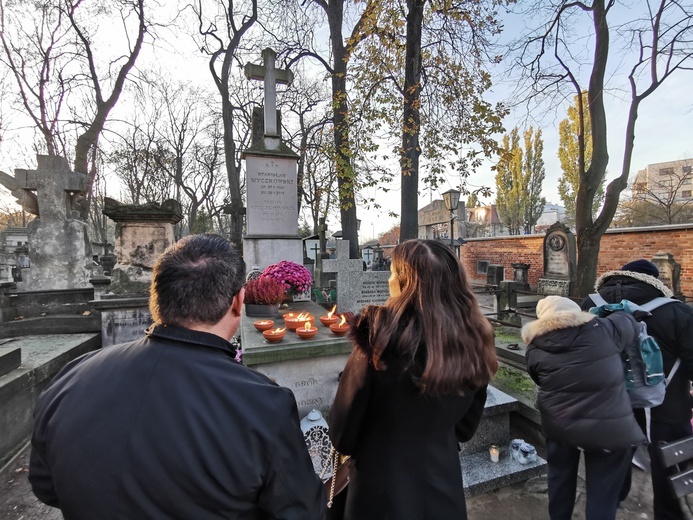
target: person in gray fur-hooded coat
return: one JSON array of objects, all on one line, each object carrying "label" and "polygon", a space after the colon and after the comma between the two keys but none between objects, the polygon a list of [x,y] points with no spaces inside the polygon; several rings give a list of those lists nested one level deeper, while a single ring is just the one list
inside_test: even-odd
[{"label": "person in gray fur-hooded coat", "polygon": [[615,519],[619,493],[630,463],[633,446],[647,441],[635,420],[625,386],[620,352],[637,337],[637,322],[629,315],[617,312],[603,319],[581,311],[579,305],[566,297],[548,296],[537,304],[537,320],[522,327],[522,336],[527,346],[527,371],[539,387],[537,402],[547,443],[549,510],[551,520],[571,519],[575,499],[578,467],[581,450],[585,453],[586,479],[586,520]]},{"label": "person in gray fur-hooded coat", "polygon": [[[668,477],[676,472],[676,468],[668,468],[661,459],[656,447],[661,442],[673,442],[692,435],[690,387],[693,373],[693,306],[678,302],[662,306],[652,311],[651,315],[643,318],[649,335],[656,339],[661,349],[665,374],[669,375],[676,360],[681,359],[681,365],[667,386],[664,403],[651,409],[651,417],[649,455],[651,463],[654,520],[682,520],[689,517],[682,508],[678,498],[669,485]],[[672,297],[672,292],[659,278],[659,270],[653,263],[645,259],[639,259],[626,264],[619,270],[606,272],[597,279],[595,288],[608,303],[618,303],[625,298],[641,306],[658,297]],[[645,414],[643,409],[635,409],[635,416],[643,429],[645,428]],[[596,304],[588,297],[580,304],[585,311]],[[621,498],[627,496],[631,484],[628,480],[622,491]]]}]

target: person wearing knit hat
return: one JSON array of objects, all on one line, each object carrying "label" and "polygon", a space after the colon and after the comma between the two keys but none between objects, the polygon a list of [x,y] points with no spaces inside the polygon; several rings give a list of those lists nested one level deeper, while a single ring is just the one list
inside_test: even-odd
[{"label": "person wearing knit hat", "polygon": [[522,337],[527,346],[526,356],[528,373],[538,386],[537,403],[546,440],[548,469],[549,515],[552,520],[571,519],[574,506],[580,453],[584,452],[586,472],[586,502],[585,511],[587,520],[611,520],[615,518],[621,488],[631,461],[632,447],[646,442],[646,438],[635,420],[625,385],[620,353],[637,338],[638,324],[630,315],[617,312],[603,319],[582,311],[577,303],[565,297],[548,296],[538,302],[536,309],[537,319],[522,328]]},{"label": "person wearing knit hat", "polygon": [[628,271],[638,273],[640,273],[651,276],[658,279],[659,273],[658,268],[651,262],[647,260],[643,259],[639,259],[628,263],[624,265],[621,269],[621,271]]},{"label": "person wearing knit hat", "polygon": [[[661,349],[665,374],[669,374],[677,359],[681,359],[681,365],[667,385],[664,403],[651,409],[650,442],[648,448],[652,478],[654,520],[682,520],[688,518],[684,513],[678,499],[671,489],[667,477],[676,472],[664,465],[656,448],[658,442],[672,442],[691,435],[691,404],[689,391],[693,370],[693,327],[693,307],[680,303],[673,303],[656,308],[644,319],[648,333],[656,339]],[[659,279],[659,271],[653,263],[645,259],[638,259],[627,263],[619,270],[607,271],[596,280],[595,289],[607,303],[619,303],[625,299],[642,306],[658,297],[672,297],[674,292]],[[626,498],[630,488],[630,467],[620,494],[620,501]],[[645,411],[637,408],[634,415],[645,431]],[[589,296],[580,304],[583,310],[595,307],[595,303]]]}]

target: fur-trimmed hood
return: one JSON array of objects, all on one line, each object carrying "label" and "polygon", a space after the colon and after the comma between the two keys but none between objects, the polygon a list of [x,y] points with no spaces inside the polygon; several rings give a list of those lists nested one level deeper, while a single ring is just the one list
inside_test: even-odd
[{"label": "fur-trimmed hood", "polygon": [[521,333],[524,342],[527,344],[531,343],[534,338],[556,330],[580,326],[594,319],[595,315],[581,311],[579,306],[573,301],[563,297],[555,296],[548,296],[538,302],[537,309],[537,320],[529,323],[524,326]]},{"label": "fur-trimmed hood", "polygon": [[610,278],[616,276],[626,276],[650,285],[661,292],[666,297],[673,297],[673,292],[660,280],[652,276],[642,273],[631,271],[613,270],[605,273],[598,278],[595,285],[595,290],[598,291],[605,283]]}]

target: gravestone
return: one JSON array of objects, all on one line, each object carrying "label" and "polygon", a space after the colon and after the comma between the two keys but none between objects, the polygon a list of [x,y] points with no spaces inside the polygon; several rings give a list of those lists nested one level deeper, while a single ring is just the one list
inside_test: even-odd
[{"label": "gravestone", "polygon": [[242,153],[246,163],[246,183],[247,205],[246,235],[243,240],[243,253],[246,264],[264,267],[282,260],[288,260],[301,264],[303,260],[302,242],[298,232],[298,209],[297,164],[299,157],[283,143],[278,131],[276,104],[276,84],[291,84],[294,76],[289,70],[275,69],[276,53],[268,48],[262,51],[263,66],[248,63],[245,67],[246,77],[251,80],[262,80],[264,84],[264,136]]},{"label": "gravestone", "polygon": [[383,304],[389,297],[389,287],[388,280],[390,275],[389,271],[363,271],[363,259],[349,259],[349,241],[340,239],[336,241],[337,247],[336,259],[329,259],[323,260],[323,271],[336,273],[338,313],[358,312],[365,306],[371,304]]},{"label": "gravestone", "polygon": [[518,284],[518,288],[525,290],[529,290],[530,286],[528,280],[528,271],[531,266],[526,263],[518,262],[516,263],[512,263],[511,265],[514,270],[513,277],[513,281]]},{"label": "gravestone", "polygon": [[681,266],[675,260],[672,254],[665,251],[658,251],[652,259],[652,263],[659,269],[659,278],[674,294],[677,298],[681,296],[680,280]]},{"label": "gravestone", "polygon": [[57,290],[87,288],[91,272],[91,243],[88,236],[88,229],[83,217],[86,208],[84,194],[88,186],[88,175],[70,171],[68,161],[64,157],[37,155],[38,168],[34,170],[16,169],[14,179],[5,173],[0,174],[0,183],[8,188],[25,210],[39,217],[27,225],[28,235],[30,268],[22,272],[22,289],[28,291]]},{"label": "gravestone", "polygon": [[537,290],[538,294],[566,296],[570,295],[571,289],[575,279],[576,255],[576,241],[575,236],[566,225],[561,222],[557,222],[548,228],[543,242],[544,272],[543,277],[539,279]]},{"label": "gravestone", "polygon": [[117,294],[148,294],[153,267],[156,261],[166,248],[175,242],[174,227],[183,217],[180,204],[174,200],[166,200],[162,204],[150,203],[140,205],[124,204],[106,197],[103,214],[116,222],[114,253],[117,261],[111,272],[111,280],[110,292]]},{"label": "gravestone", "polygon": [[114,255],[117,261],[111,272],[111,285],[96,287],[101,280],[93,278],[92,282],[95,286],[95,296],[94,307],[101,312],[101,344],[105,347],[141,338],[144,331],[151,323],[151,315],[148,308],[149,290],[154,263],[167,247],[175,242],[174,225],[182,219],[182,211],[179,203],[174,200],[166,200],[162,204],[150,203],[140,205],[122,204],[107,197],[103,213],[116,222],[116,235]]},{"label": "gravestone", "polygon": [[504,267],[500,265],[494,265],[492,264],[487,266],[487,279],[486,283],[489,285],[499,285],[504,279]]}]

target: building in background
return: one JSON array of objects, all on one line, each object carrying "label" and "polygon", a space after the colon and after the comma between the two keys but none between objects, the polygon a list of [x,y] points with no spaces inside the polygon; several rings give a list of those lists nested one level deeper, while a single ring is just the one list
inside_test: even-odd
[{"label": "building in background", "polygon": [[[442,199],[436,200],[418,210],[418,238],[423,239],[433,239],[450,240],[450,234],[451,212],[446,209],[444,201]],[[453,238],[464,238],[466,231],[466,220],[465,205],[464,201],[460,200],[458,208],[453,212],[455,217],[453,221]]]},{"label": "building in background", "polygon": [[536,234],[545,232],[549,227],[557,222],[564,222],[566,217],[565,207],[557,204],[550,203],[546,203],[544,207],[541,215],[537,221],[534,231]]},{"label": "building in background", "polygon": [[496,236],[503,236],[508,234],[508,230],[503,225],[498,214],[495,204],[480,206],[473,208],[466,208],[468,226],[466,238],[474,238]]},{"label": "building in background", "polygon": [[645,200],[653,198],[667,199],[671,198],[675,201],[686,201],[693,198],[693,159],[685,159],[681,160],[651,164],[638,172],[634,181],[632,191],[634,200]]},{"label": "building in background", "polygon": [[[9,227],[0,231],[0,283],[14,281],[13,270],[16,266],[30,268],[28,255],[23,252],[24,248],[28,251],[28,233],[26,227]],[[20,248],[19,252],[16,250]]]}]

